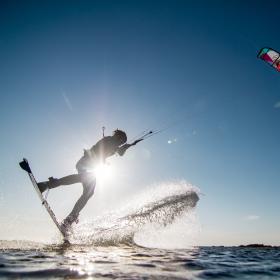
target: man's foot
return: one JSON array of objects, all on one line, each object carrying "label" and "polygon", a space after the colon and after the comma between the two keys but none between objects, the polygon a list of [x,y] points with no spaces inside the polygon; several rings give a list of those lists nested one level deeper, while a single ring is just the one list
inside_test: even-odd
[{"label": "man's foot", "polygon": [[60,180],[52,177],[48,177],[49,181],[41,182],[37,184],[39,189],[41,192],[42,193],[48,189],[54,188],[54,187],[58,186],[58,180]]},{"label": "man's foot", "polygon": [[65,219],[60,225],[62,231],[65,236],[68,236],[69,234],[69,232],[71,228],[71,224]]},{"label": "man's foot", "polygon": [[41,193],[42,193],[48,189],[49,187],[48,186],[48,182],[39,182],[41,183],[37,183],[39,189]]},{"label": "man's foot", "polygon": [[63,232],[65,235],[69,234],[69,232],[73,223],[75,222],[77,224],[79,222],[78,217],[68,216],[66,219],[65,218],[61,224],[61,228]]}]

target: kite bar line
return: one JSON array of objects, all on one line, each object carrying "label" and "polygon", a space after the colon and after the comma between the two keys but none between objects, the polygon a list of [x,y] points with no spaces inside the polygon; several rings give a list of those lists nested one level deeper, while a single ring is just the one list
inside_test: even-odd
[{"label": "kite bar line", "polygon": [[132,145],[151,137],[155,135],[156,134],[163,132],[163,131],[167,129],[160,129],[158,130],[147,130],[145,131],[137,137],[135,137],[131,140],[130,141]]}]

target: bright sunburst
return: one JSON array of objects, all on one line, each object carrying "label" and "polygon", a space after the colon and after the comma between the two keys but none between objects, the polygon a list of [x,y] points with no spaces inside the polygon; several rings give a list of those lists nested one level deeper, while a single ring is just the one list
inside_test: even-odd
[{"label": "bright sunburst", "polygon": [[113,169],[111,165],[107,164],[98,164],[94,169],[94,173],[97,179],[97,180],[102,181],[106,181],[110,180],[113,176]]}]

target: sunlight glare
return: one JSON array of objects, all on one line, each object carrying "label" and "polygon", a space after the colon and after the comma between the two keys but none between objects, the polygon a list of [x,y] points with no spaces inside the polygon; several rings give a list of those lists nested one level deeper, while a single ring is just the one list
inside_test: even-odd
[{"label": "sunlight glare", "polygon": [[110,180],[113,176],[113,169],[111,165],[107,164],[100,164],[96,166],[94,170],[94,173],[97,179],[98,180],[102,181],[106,181]]}]

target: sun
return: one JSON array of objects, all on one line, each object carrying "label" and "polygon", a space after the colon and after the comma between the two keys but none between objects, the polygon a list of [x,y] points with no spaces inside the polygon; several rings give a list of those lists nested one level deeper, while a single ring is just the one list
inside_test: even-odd
[{"label": "sun", "polygon": [[97,180],[102,181],[107,181],[111,179],[112,179],[113,175],[113,169],[111,165],[107,164],[99,163],[94,169],[94,173],[96,177]]}]

